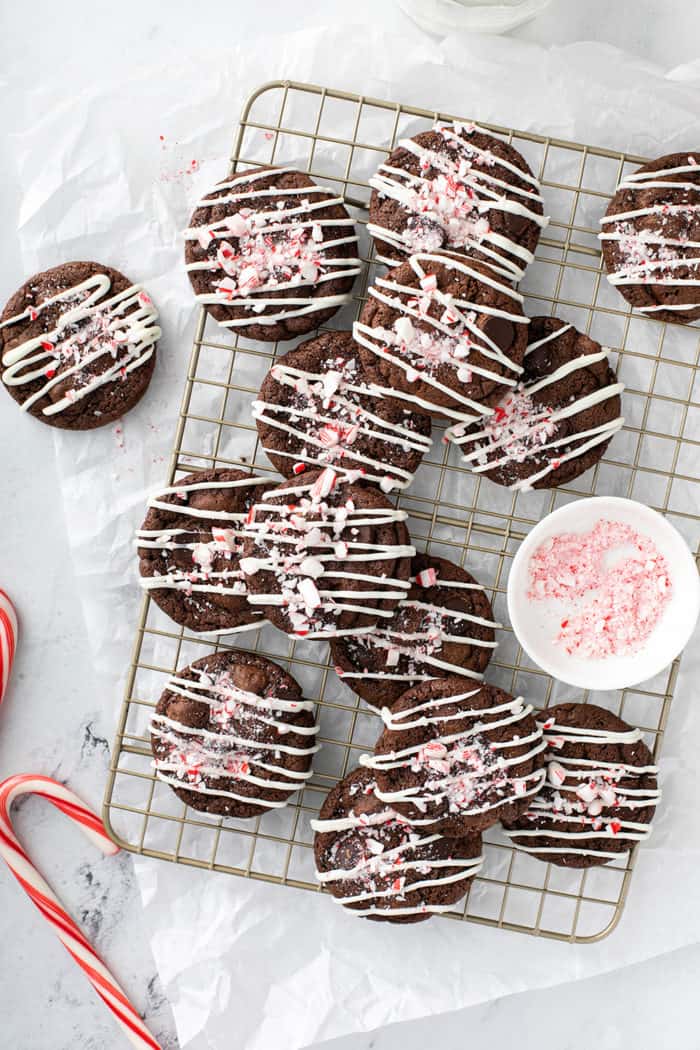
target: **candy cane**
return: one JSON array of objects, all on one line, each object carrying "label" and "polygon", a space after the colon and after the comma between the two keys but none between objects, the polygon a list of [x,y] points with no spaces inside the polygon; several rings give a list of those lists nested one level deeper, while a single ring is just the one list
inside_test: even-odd
[{"label": "candy cane", "polygon": [[26,774],[12,776],[0,783],[0,854],[6,861],[11,871],[39,910],[51,924],[62,943],[87,976],[98,994],[115,1016],[132,1045],[140,1050],[162,1050],[121,988],[31,861],[15,835],[10,817],[10,808],[17,797],[29,793],[44,797],[79,824],[86,836],[106,855],[116,854],[119,849],[108,836],[100,819],[70,790],[48,777]]},{"label": "candy cane", "polygon": [[4,697],[7,687],[14,656],[18,634],[18,622],[15,609],[6,592],[0,589],[0,704]]}]

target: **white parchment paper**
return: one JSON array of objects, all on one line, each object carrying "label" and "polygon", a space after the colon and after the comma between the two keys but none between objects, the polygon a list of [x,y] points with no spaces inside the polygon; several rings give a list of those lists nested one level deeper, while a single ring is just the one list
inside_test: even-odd
[{"label": "white parchment paper", "polygon": [[[454,37],[438,46],[419,34],[391,40],[365,27],[342,27],[270,40],[267,47],[208,49],[170,68],[148,68],[125,82],[114,71],[70,103],[53,103],[51,71],[45,71],[30,101],[44,116],[13,137],[6,158],[20,193],[18,278],[73,257],[105,260],[145,283],[161,311],[163,334],[156,376],[146,400],[118,426],[89,434],[54,433],[76,579],[110,718],[117,713],[139,599],[132,543],[147,492],[162,480],[173,435],[196,312],[181,262],[181,231],[197,196],[224,172],[237,116],[249,91],[265,80],[288,77],[470,115],[480,119],[651,155],[695,145],[700,141],[700,62],[666,74],[610,47],[585,43],[549,51],[507,39]],[[139,859],[135,865],[157,965],[173,1007],[181,1044],[216,1050],[291,1050],[324,1039],[602,972],[700,940],[697,863],[700,847],[700,777],[697,771],[700,711],[691,683],[700,663],[696,644],[686,657],[663,750],[664,800],[654,836],[642,852],[625,917],[616,932],[598,945],[572,946],[442,920],[399,930],[354,920],[326,898]]]}]

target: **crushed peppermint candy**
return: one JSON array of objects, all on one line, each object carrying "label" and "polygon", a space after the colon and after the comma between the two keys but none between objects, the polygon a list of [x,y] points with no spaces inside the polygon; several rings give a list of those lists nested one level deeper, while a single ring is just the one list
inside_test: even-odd
[{"label": "crushed peppermint candy", "polygon": [[557,425],[552,421],[553,407],[536,405],[522,383],[495,407],[493,414],[483,421],[483,437],[479,440],[477,462],[485,467],[491,459],[521,463],[534,456],[554,435]]},{"label": "crushed peppermint candy", "polygon": [[673,587],[667,562],[652,540],[623,523],[600,519],[590,531],[583,533],[566,533],[552,537],[539,546],[530,559],[528,598],[532,601],[562,602],[562,612],[555,641],[570,655],[596,659],[633,654],[641,649],[658,624],[672,596]]}]

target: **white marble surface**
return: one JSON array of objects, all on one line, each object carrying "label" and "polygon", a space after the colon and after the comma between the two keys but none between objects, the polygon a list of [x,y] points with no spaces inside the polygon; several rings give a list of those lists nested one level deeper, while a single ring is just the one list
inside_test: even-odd
[{"label": "white marble surface", "polygon": [[[96,805],[101,801],[113,713],[110,699],[98,695],[86,657],[81,609],[72,589],[72,573],[51,440],[41,427],[18,419],[8,402],[0,405],[0,464],[5,496],[0,509],[0,582],[18,599],[23,629],[12,688],[0,713],[0,777],[26,770],[60,776]],[[354,1050],[455,1046],[476,1040],[502,1046],[514,1032],[521,1047],[556,1045],[577,1050],[593,1042],[604,1050],[622,1045],[697,1045],[693,976],[700,963],[700,947],[692,947],[609,976],[532,995],[512,997],[434,1020],[395,1026],[372,1035],[345,1038],[323,1046]],[[60,19],[49,0],[37,0],[30,6],[5,4],[0,7],[1,128],[18,132],[42,116],[27,109],[25,86],[58,62],[68,97],[109,64],[125,69],[150,57],[174,62],[202,29],[191,3],[181,0],[145,5],[126,0],[117,7],[93,5],[89,18],[75,0],[62,4]],[[106,1011],[56,940],[1,866],[0,934],[4,948],[0,1001],[2,1045],[18,1050],[108,1050],[125,1045]],[[160,992],[148,946],[143,939],[129,857],[104,861],[54,812],[31,799],[18,808],[17,825],[43,869],[149,1019],[164,1047],[177,1047],[168,1008]],[[700,42],[700,9],[684,0],[586,0],[557,0],[543,16],[513,34],[520,39],[555,44],[591,39],[608,42],[667,68],[697,59]],[[306,4],[217,5],[218,40],[247,40],[323,22],[371,18],[388,28],[405,26],[406,18],[394,4],[355,0],[352,6],[328,0],[307,0]],[[20,282],[12,252],[17,224],[18,189],[5,171],[0,199],[3,251],[0,257],[0,301]]]}]

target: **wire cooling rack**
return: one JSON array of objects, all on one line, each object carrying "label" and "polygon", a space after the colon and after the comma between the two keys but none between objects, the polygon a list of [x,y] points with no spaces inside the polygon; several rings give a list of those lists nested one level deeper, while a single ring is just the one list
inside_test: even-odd
[{"label": "wire cooling rack", "polygon": [[[314,874],[309,823],[329,790],[373,744],[381,727],[377,716],[335,677],[323,643],[295,641],[269,627],[210,643],[174,625],[146,595],[143,602],[106,792],[104,819],[120,846],[149,857],[320,892]],[[603,276],[597,238],[598,222],[622,174],[644,162],[640,157],[492,126],[517,147],[540,178],[551,222],[522,284],[528,313],[562,316],[606,346],[623,382],[625,424],[598,465],[564,489],[516,494],[466,472],[438,426],[434,443],[409,490],[400,496],[416,546],[463,564],[488,588],[498,618],[506,624],[505,593],[511,558],[531,526],[559,505],[586,494],[632,496],[665,513],[697,551],[700,538],[700,407],[699,328],[666,324],[632,312]],[[313,776],[293,803],[253,821],[212,818],[187,808],[153,775],[147,729],[151,712],[172,671],[209,652],[237,645],[269,656],[293,672],[309,698],[318,701],[322,744]],[[262,85],[246,103],[236,135],[231,171],[267,163],[296,166],[343,193],[360,231],[365,270],[356,283],[354,302],[333,318],[333,328],[350,328],[378,268],[365,229],[370,177],[397,141],[454,116],[300,83],[281,81]],[[486,834],[485,865],[466,899],[449,917],[568,941],[592,941],[607,935],[619,922],[637,853],[605,867],[578,872],[547,865],[514,850],[496,828]],[[249,407],[279,347],[237,338],[201,311],[194,340],[167,483],[193,470],[254,463],[259,473],[275,475],[259,446]],[[585,693],[557,683],[531,663],[506,625],[487,675],[490,681],[541,706],[566,700],[591,700],[610,708],[641,729],[658,755],[678,671],[678,661],[654,679],[635,688],[601,694]]]}]

